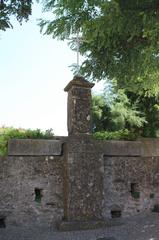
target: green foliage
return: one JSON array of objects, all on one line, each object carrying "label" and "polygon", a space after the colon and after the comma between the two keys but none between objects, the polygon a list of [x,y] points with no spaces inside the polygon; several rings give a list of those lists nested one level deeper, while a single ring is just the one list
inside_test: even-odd
[{"label": "green foliage", "polygon": [[52,20],[41,20],[40,24],[41,30],[45,34],[50,35],[54,38],[58,38],[62,40],[66,39],[79,32],[82,37],[82,42],[80,48],[80,52],[85,56],[85,60],[81,66],[80,73],[93,80],[107,79],[112,84],[116,83],[116,89],[119,89],[116,99],[109,104],[107,99],[104,105],[105,98],[97,97],[93,99],[93,123],[94,131],[114,131],[126,129],[132,132],[137,132],[143,136],[150,137],[159,137],[159,43],[158,39],[159,33],[159,4],[158,0],[131,0],[127,1],[123,0],[81,0],[75,1],[69,0],[65,1],[61,0],[43,0],[45,11],[51,11],[54,15]]},{"label": "green foliage", "polygon": [[133,104],[131,104],[127,96],[124,91],[124,90],[119,89],[111,104],[107,104],[107,99],[103,96],[102,95],[98,96],[94,96],[92,100],[92,109],[93,127],[94,131],[115,131],[127,129],[131,131],[132,132],[136,131],[142,127],[146,122],[145,118],[144,117],[138,109],[137,111],[137,105]]},{"label": "green foliage", "polygon": [[30,14],[31,16],[31,10],[32,0],[0,0],[0,30],[2,30],[4,31],[9,28],[12,28],[12,25],[10,20],[11,16],[15,16],[17,20],[21,23],[22,23],[22,20],[26,20],[27,21],[29,17]]},{"label": "green foliage", "polygon": [[157,0],[141,0],[143,1],[133,0],[128,1],[120,0],[81,0],[75,1],[69,0],[65,1],[61,0],[44,0],[44,10],[54,12],[54,18],[51,20],[41,20],[40,25],[42,31],[46,34],[51,35],[55,38],[65,39],[78,31],[82,34],[83,41],[80,48],[81,53],[86,57],[81,69],[85,76],[91,77],[94,81],[96,79],[98,80],[107,78],[111,80],[116,79],[119,88],[123,88],[127,90],[146,95],[157,95],[159,91],[159,86],[158,82],[159,76],[159,43],[158,39],[159,33],[159,4]]},{"label": "green foliage", "polygon": [[108,131],[95,132],[93,135],[95,139],[102,140],[136,140],[137,136],[135,133],[133,133],[126,129],[122,129],[124,130],[112,131],[114,132]]},{"label": "green foliage", "polygon": [[112,120],[115,124],[117,130],[120,129],[129,128],[127,129],[132,129],[133,127],[138,128],[142,127],[144,123],[146,123],[145,119],[142,115],[140,111],[137,110],[137,106],[135,104],[131,104],[127,96],[124,91],[124,90],[119,89],[118,92],[117,97],[114,103],[111,108],[111,112]]},{"label": "green foliage", "polygon": [[104,96],[100,95],[96,96],[93,96],[92,101],[92,111],[93,127],[93,131],[102,131],[108,129],[110,129],[111,119],[110,107],[107,105],[105,100]]},{"label": "green foliage", "polygon": [[132,192],[131,195],[134,199],[139,199],[140,197],[140,192]]},{"label": "green foliage", "polygon": [[28,129],[21,129],[7,128],[3,127],[5,128],[0,128],[0,155],[3,156],[7,154],[7,146],[9,139],[15,139],[13,138],[20,139],[52,139],[54,136],[52,129],[47,130],[44,132],[43,132],[39,129],[34,130]]},{"label": "green foliage", "polygon": [[136,102],[136,104],[140,110],[144,115],[147,123],[143,125],[141,135],[144,137],[159,137],[159,96],[150,96],[138,95],[134,93],[130,92],[127,92],[128,96],[131,103],[134,102]]}]

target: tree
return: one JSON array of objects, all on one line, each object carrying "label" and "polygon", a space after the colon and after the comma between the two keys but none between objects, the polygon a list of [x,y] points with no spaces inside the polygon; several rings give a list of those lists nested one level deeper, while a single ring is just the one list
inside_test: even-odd
[{"label": "tree", "polygon": [[93,128],[95,132],[98,131],[117,131],[126,129],[132,132],[139,132],[147,122],[146,123],[145,117],[140,111],[137,104],[135,104],[131,103],[124,91],[124,90],[119,89],[113,101],[111,104],[107,104],[107,99],[102,95],[97,96],[93,96],[92,103],[92,109],[93,115],[92,113],[93,121]]},{"label": "tree", "polygon": [[92,103],[92,108],[93,128],[94,132],[98,132],[105,131],[112,132],[127,129],[129,132],[134,133],[143,137],[159,137],[159,97],[151,96],[145,96],[137,95],[136,93],[128,92],[127,93],[123,90],[118,90],[118,93],[110,92],[114,96],[109,103],[109,95],[97,95],[93,96]]},{"label": "tree", "polygon": [[81,69],[85,75],[98,80],[106,78],[111,80],[116,79],[118,83],[118,87],[126,89],[130,91],[138,92],[138,94],[153,95],[158,94],[159,90],[159,86],[158,82],[159,76],[159,8],[159,0],[81,0],[75,1],[69,0],[65,1],[61,0],[44,0],[44,9],[47,11],[52,11],[54,14],[54,20],[41,20],[40,25],[45,34],[51,35],[55,38],[66,39],[71,35],[79,31],[81,33],[84,40],[80,48],[81,53],[86,57]]},{"label": "tree", "polygon": [[0,30],[1,30],[5,31],[6,29],[11,28],[13,27],[10,20],[11,16],[15,16],[17,20],[21,23],[22,23],[22,20],[26,20],[27,21],[29,17],[30,14],[31,16],[31,11],[32,1],[30,0],[0,0]]},{"label": "tree", "polygon": [[135,102],[138,107],[138,108],[144,115],[147,123],[143,125],[142,130],[142,136],[147,137],[159,137],[159,96],[148,96],[138,95],[134,93],[130,92],[127,92],[127,95],[131,104]]},{"label": "tree", "polygon": [[92,116],[93,130],[94,132],[101,131],[110,130],[111,128],[110,123],[111,125],[111,114],[109,105],[107,105],[106,101],[103,95],[94,95],[92,98]]}]

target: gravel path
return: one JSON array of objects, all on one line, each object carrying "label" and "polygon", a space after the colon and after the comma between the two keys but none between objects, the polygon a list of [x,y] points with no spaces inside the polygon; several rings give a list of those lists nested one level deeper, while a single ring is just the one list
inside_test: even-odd
[{"label": "gravel path", "polygon": [[130,219],[126,219],[124,224],[120,226],[109,227],[105,229],[91,230],[84,231],[68,232],[54,232],[49,229],[43,228],[33,228],[35,229],[28,228],[12,227],[8,227],[4,229],[0,229],[0,240],[159,240],[159,213],[148,213],[150,214],[139,215]]}]

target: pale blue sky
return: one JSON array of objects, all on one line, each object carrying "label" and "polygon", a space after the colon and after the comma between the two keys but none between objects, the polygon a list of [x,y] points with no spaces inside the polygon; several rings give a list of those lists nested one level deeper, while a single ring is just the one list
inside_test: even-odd
[{"label": "pale blue sky", "polygon": [[69,67],[71,64],[76,62],[76,53],[70,50],[66,42],[54,40],[49,36],[43,36],[40,32],[39,26],[37,26],[37,19],[42,17],[45,15],[41,11],[41,6],[36,4],[33,8],[33,12],[29,21],[21,26],[16,22],[14,22],[14,28],[5,32],[0,32],[0,125],[35,129],[38,128],[44,130],[52,128],[56,135],[67,135],[67,95],[63,90],[67,83],[72,80],[73,74]]}]

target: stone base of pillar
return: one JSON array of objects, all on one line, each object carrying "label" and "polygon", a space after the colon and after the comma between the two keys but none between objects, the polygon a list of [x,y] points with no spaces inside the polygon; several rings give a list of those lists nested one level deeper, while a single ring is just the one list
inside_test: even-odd
[{"label": "stone base of pillar", "polygon": [[62,221],[57,227],[59,231],[72,231],[85,230],[94,229],[110,227],[115,226],[119,226],[124,224],[123,220],[121,219],[110,219],[108,220],[104,220],[86,221]]}]

